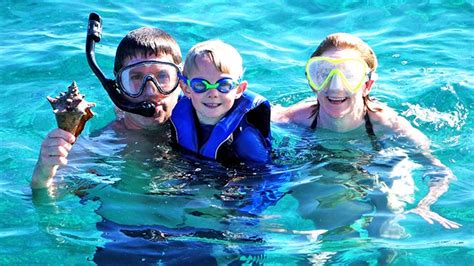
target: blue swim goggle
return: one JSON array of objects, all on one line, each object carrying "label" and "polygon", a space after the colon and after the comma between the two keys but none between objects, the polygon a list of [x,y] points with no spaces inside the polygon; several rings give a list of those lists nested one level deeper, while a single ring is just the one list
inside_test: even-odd
[{"label": "blue swim goggle", "polygon": [[184,81],[195,93],[203,93],[209,90],[214,89],[215,89],[222,93],[227,93],[231,91],[232,89],[236,88],[239,83],[240,83],[240,79],[237,81],[229,77],[225,77],[220,79],[215,83],[211,83],[205,79],[199,78],[188,79],[188,78],[182,75],[180,75],[180,79]]}]

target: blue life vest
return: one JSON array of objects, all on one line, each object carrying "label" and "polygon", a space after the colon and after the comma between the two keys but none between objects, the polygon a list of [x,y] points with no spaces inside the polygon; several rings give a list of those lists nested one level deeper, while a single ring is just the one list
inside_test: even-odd
[{"label": "blue life vest", "polygon": [[[270,104],[264,97],[248,90],[246,90],[239,99],[235,101],[234,105],[228,112],[214,127],[208,140],[200,147],[197,133],[198,123],[193,106],[190,99],[183,97],[177,104],[173,110],[170,121],[174,128],[174,132],[173,136],[175,142],[185,149],[211,159],[220,160],[226,159],[219,157],[228,156],[217,153],[225,147],[228,148],[233,145],[231,149],[238,158],[252,158],[249,160],[264,162],[268,161],[271,148],[270,119]],[[256,154],[265,154],[266,158],[255,158]],[[254,145],[255,141],[259,139],[262,145]],[[260,150],[254,150],[256,146]]]}]

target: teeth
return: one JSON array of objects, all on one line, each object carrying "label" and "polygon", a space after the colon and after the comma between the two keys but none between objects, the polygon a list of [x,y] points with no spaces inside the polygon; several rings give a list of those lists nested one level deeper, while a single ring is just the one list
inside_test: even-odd
[{"label": "teeth", "polygon": [[208,106],[209,107],[217,107],[221,104],[213,103],[205,103],[204,105]]},{"label": "teeth", "polygon": [[346,99],[346,97],[328,97],[329,100],[336,101],[342,101]]}]

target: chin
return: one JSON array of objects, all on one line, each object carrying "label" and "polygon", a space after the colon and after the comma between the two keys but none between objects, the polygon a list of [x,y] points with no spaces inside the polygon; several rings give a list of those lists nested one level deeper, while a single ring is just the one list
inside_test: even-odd
[{"label": "chin", "polygon": [[350,110],[345,109],[343,110],[334,110],[333,108],[329,108],[324,111],[329,115],[329,116],[335,119],[339,119],[344,117],[345,116],[349,113],[350,113]]},{"label": "chin", "polygon": [[161,117],[157,117],[153,120],[154,124],[160,125],[164,124],[168,121],[169,117],[163,117],[159,116]]}]

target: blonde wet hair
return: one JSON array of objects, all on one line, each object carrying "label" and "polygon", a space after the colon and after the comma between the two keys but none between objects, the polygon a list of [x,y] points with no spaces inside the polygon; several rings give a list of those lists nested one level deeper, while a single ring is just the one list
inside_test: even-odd
[{"label": "blonde wet hair", "polygon": [[189,51],[186,57],[183,72],[184,76],[190,76],[192,72],[196,70],[198,67],[196,63],[196,58],[199,56],[208,55],[211,60],[216,68],[219,72],[231,75],[233,78],[237,79],[241,78],[244,72],[243,63],[242,57],[236,49],[230,45],[220,40],[210,40],[201,42],[193,46]]}]

